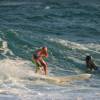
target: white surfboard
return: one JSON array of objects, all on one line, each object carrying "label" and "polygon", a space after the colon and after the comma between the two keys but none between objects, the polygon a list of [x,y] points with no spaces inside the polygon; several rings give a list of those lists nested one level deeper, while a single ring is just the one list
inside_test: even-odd
[{"label": "white surfboard", "polygon": [[45,81],[49,83],[61,84],[65,84],[69,82],[71,82],[77,80],[86,80],[90,78],[91,76],[91,74],[81,74],[77,75],[65,76],[61,76],[57,77],[53,76],[48,76],[36,74],[35,73],[34,78]]}]

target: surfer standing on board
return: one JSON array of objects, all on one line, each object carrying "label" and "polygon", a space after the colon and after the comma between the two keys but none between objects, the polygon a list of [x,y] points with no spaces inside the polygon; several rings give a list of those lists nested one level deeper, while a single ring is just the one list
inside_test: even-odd
[{"label": "surfer standing on board", "polygon": [[86,56],[85,60],[86,62],[86,66],[88,70],[92,71],[93,69],[96,70],[97,70],[97,67],[91,58],[91,56]]},{"label": "surfer standing on board", "polygon": [[44,74],[47,75],[48,73],[48,66],[46,62],[45,62],[43,58],[47,58],[48,56],[48,51],[47,53],[48,49],[47,47],[42,47],[42,48],[37,50],[33,52],[32,60],[35,62],[36,66],[36,72],[35,70],[36,74],[39,70],[40,72],[41,67],[43,67]]}]

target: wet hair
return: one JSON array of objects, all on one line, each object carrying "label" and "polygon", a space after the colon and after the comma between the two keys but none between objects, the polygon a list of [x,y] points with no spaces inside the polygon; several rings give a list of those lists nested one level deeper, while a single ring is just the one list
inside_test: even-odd
[{"label": "wet hair", "polygon": [[86,60],[91,60],[91,56],[86,56]]},{"label": "wet hair", "polygon": [[42,47],[42,51],[43,50],[47,51],[47,47]]}]

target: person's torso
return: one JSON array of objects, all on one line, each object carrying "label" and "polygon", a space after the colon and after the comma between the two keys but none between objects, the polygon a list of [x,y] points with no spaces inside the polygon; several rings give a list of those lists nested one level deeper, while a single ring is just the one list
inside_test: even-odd
[{"label": "person's torso", "polygon": [[42,49],[39,49],[33,52],[33,54],[34,58],[37,59],[41,57],[45,56],[41,50]]}]

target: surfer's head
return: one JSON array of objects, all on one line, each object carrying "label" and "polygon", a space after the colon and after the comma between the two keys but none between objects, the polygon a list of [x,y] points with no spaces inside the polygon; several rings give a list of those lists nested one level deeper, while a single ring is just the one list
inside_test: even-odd
[{"label": "surfer's head", "polygon": [[42,47],[42,48],[43,51],[47,51],[49,49],[46,47]]},{"label": "surfer's head", "polygon": [[48,57],[48,52],[47,54],[48,48],[46,47],[42,47],[42,51],[44,54],[44,55]]},{"label": "surfer's head", "polygon": [[86,61],[91,60],[91,56],[87,55],[89,56],[86,56]]}]

